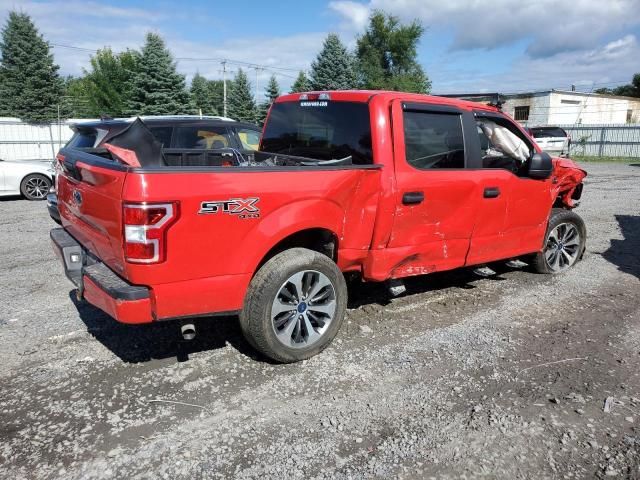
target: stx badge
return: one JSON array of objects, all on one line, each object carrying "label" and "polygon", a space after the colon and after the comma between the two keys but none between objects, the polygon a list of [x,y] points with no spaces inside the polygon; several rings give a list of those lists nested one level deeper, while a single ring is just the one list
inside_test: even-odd
[{"label": "stx badge", "polygon": [[210,214],[225,213],[235,215],[242,219],[249,218],[258,218],[260,215],[260,211],[256,204],[259,200],[259,198],[251,198],[243,199],[237,198],[223,201],[206,201],[201,203],[199,214]]}]

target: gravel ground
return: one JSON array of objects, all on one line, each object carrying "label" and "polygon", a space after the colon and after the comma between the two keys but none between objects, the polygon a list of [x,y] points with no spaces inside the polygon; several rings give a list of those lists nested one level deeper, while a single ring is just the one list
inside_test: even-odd
[{"label": "gravel ground", "polygon": [[584,261],[562,276],[545,276],[497,265],[498,276],[482,279],[466,270],[411,279],[406,296],[391,299],[379,285],[352,285],[348,318],[335,344],[318,357],[295,365],[273,365],[258,357],[242,339],[236,318],[204,319],[198,323],[199,337],[187,346],[177,341],[175,326],[127,327],[116,323],[89,305],[75,303],[71,287],[50,248],[47,231],[53,226],[43,204],[11,199],[0,201],[0,306],[0,478],[185,478],[532,478],[640,478],[640,166],[589,164],[583,203],[577,210],[586,220],[590,236]]}]

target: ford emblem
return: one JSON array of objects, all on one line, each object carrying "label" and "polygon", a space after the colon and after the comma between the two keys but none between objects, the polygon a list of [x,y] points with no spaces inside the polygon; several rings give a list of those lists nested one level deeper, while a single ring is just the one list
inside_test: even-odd
[{"label": "ford emblem", "polygon": [[79,206],[82,204],[82,200],[83,201],[81,192],[77,190],[74,190],[72,195],[73,195],[73,202]]}]

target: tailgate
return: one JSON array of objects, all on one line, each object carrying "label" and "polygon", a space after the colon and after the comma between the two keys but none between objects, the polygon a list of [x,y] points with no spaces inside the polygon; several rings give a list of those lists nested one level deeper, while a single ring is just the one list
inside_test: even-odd
[{"label": "tailgate", "polygon": [[118,162],[76,149],[68,148],[60,151],[59,162],[62,170],[59,174],[57,196],[62,226],[88,250],[117,272],[122,272],[124,268],[122,236],[122,202],[121,197],[128,167]]}]

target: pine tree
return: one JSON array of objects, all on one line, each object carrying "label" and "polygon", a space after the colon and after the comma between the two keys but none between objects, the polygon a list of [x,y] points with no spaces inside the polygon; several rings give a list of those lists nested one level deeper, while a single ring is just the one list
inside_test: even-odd
[{"label": "pine tree", "polygon": [[210,80],[207,82],[207,86],[213,109],[218,112],[217,115],[222,115],[224,111],[224,95],[223,90],[224,88],[222,80]]},{"label": "pine tree", "polygon": [[417,61],[417,45],[424,30],[421,24],[416,21],[408,25],[401,25],[398,18],[391,15],[387,15],[380,11],[374,11],[370,18],[368,26],[364,34],[358,38],[356,51],[357,59],[357,71],[360,87],[367,89],[392,90],[422,93],[427,93],[430,89],[431,83]]},{"label": "pine tree", "polygon": [[209,81],[204,77],[198,73],[196,73],[191,82],[190,94],[196,113],[202,112],[203,115],[217,115],[218,112],[213,103],[212,92],[209,85]]},{"label": "pine tree", "polygon": [[310,91],[311,89],[310,81],[309,80],[304,72],[305,71],[300,71],[297,78],[291,86],[290,93],[297,93]]},{"label": "pine tree", "polygon": [[313,90],[321,90],[354,89],[356,86],[356,79],[354,71],[354,61],[352,56],[347,50],[340,40],[338,36],[334,34],[329,34],[325,40],[321,51],[311,66],[310,84]]},{"label": "pine tree", "polygon": [[228,99],[228,115],[236,120],[241,121],[256,122],[256,104],[252,94],[250,84],[246,75],[242,69],[239,69],[234,79],[231,83]]},{"label": "pine tree", "polygon": [[58,74],[59,67],[54,63],[49,44],[43,39],[28,14],[12,11],[2,32],[2,39],[0,43],[0,101],[3,114],[16,117],[29,122],[47,122],[57,118],[63,90],[63,80]]},{"label": "pine tree", "polygon": [[62,103],[65,107],[65,110],[70,118],[93,118],[100,115],[96,115],[90,103],[90,98],[88,93],[86,77],[74,77],[68,76],[64,81],[64,94]]},{"label": "pine tree", "polygon": [[88,109],[91,116],[109,115],[115,117],[126,115],[132,92],[132,81],[136,74],[140,58],[140,54],[136,51],[128,50],[115,55],[109,47],[98,51],[90,60],[91,71],[84,70],[85,75],[83,79],[88,101]]},{"label": "pine tree", "polygon": [[134,115],[170,115],[191,113],[193,109],[188,92],[185,85],[185,77],[177,72],[171,53],[166,48],[163,40],[158,34],[148,33],[146,37],[146,42],[142,50],[137,69],[132,80],[131,96],[128,103],[129,112]]},{"label": "pine tree", "polygon": [[265,89],[265,101],[260,104],[258,115],[258,124],[263,125],[267,117],[269,109],[277,97],[281,95],[279,85],[274,75],[272,75]]}]

